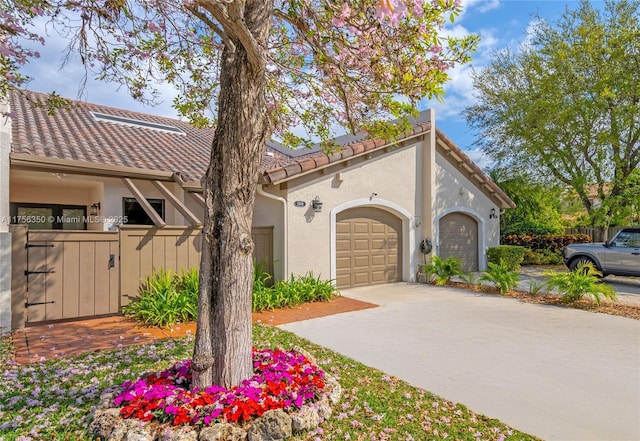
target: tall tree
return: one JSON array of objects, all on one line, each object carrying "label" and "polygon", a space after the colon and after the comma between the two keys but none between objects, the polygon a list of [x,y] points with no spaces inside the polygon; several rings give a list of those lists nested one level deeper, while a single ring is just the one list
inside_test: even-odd
[{"label": "tall tree", "polygon": [[[24,0],[9,2],[24,23],[38,15],[48,16],[58,29],[70,36],[70,50],[78,51],[85,65],[95,70],[99,78],[125,83],[134,97],[143,100],[154,100],[153,85],[160,81],[170,82],[182,91],[174,103],[179,112],[199,125],[215,125],[210,164],[202,183],[206,202],[203,251],[200,272],[199,312],[193,361],[194,387],[204,387],[214,383],[229,387],[252,375],[251,352],[251,317],[252,253],[251,226],[256,178],[267,138],[276,134],[293,146],[305,143],[289,129],[303,125],[310,134],[328,141],[333,126],[344,126],[352,132],[361,129],[390,138],[402,133],[406,125],[380,124],[388,116],[403,117],[414,113],[419,99],[442,95],[447,69],[467,60],[476,43],[476,37],[444,39],[438,35],[446,19],[460,13],[459,0],[357,0],[336,2],[327,0],[67,0],[40,2]],[[211,106],[217,116],[212,122],[202,113]],[[24,34],[24,26],[13,26],[14,34]],[[10,36],[0,42],[18,45]],[[1,51],[0,56],[12,57],[11,52]]]},{"label": "tall tree", "polygon": [[588,190],[595,186],[599,200],[609,212],[615,208],[606,201],[616,199],[623,190],[627,179],[640,162],[640,3],[636,0],[606,0],[603,10],[594,9],[589,2],[583,0],[576,10],[566,10],[559,21],[552,25],[539,20],[528,42],[516,52],[506,50],[496,54],[489,66],[473,74],[473,82],[478,102],[465,110],[466,119],[479,135],[479,145],[498,163],[543,179],[552,179],[559,183],[573,188],[595,223],[598,219]]},{"label": "tall tree", "polygon": [[527,175],[518,173],[508,168],[493,167],[489,172],[491,178],[512,200],[516,204],[515,208],[504,212],[501,216],[502,225],[500,232],[503,237],[510,234],[555,234],[562,233],[564,229],[561,222],[559,188],[555,188],[547,183],[537,182]]}]

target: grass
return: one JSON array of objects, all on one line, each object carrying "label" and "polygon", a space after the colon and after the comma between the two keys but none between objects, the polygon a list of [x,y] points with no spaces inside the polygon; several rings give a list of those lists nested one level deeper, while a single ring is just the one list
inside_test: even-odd
[{"label": "grass", "polygon": [[[290,333],[272,327],[256,325],[254,329],[254,346],[259,347],[303,347],[316,357],[321,367],[338,379],[344,390],[342,399],[331,418],[313,432],[293,436],[292,441],[314,440],[441,440],[445,439],[468,440],[536,440],[537,438],[512,429],[499,421],[474,413],[463,405],[450,402],[327,349],[313,344]],[[86,430],[90,421],[91,408],[97,403],[101,392],[148,372],[164,369],[173,362],[191,356],[193,337],[125,348],[115,351],[99,352],[41,363],[22,366],[11,363],[11,341],[5,336],[0,341],[0,441],[55,440],[76,440],[89,439]]]}]

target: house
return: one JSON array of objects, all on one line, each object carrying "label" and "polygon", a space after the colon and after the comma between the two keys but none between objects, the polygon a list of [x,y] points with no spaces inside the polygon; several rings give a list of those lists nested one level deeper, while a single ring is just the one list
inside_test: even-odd
[{"label": "house", "polygon": [[[208,164],[212,130],[193,128],[186,122],[83,102],[75,102],[50,116],[41,105],[47,96],[27,91],[12,94],[9,105],[14,118],[5,120],[0,130],[0,199],[2,263],[0,328],[19,327],[37,322],[114,313],[134,295],[141,279],[158,267],[187,268],[198,264],[204,204],[199,181]],[[276,280],[310,272],[335,280],[339,288],[400,281],[415,282],[417,270],[425,258],[419,246],[424,239],[432,241],[434,254],[462,259],[465,271],[485,269],[487,248],[499,244],[499,213],[515,205],[436,125],[434,111],[425,111],[416,119],[411,130],[395,142],[349,135],[335,139],[342,149],[327,155],[317,147],[298,151],[270,142],[262,159],[252,225],[258,261],[265,259]]]}]

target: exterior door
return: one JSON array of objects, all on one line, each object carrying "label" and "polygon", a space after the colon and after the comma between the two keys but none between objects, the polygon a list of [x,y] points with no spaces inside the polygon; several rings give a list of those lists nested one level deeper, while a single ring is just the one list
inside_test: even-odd
[{"label": "exterior door", "polygon": [[442,217],[439,222],[439,256],[444,259],[451,257],[461,260],[463,272],[478,271],[479,267],[478,258],[478,224],[476,220],[470,216],[460,212],[455,212]]},{"label": "exterior door", "polygon": [[359,207],[343,211],[336,216],[336,283],[339,288],[344,288],[394,282],[402,280],[402,220],[389,212],[374,207]]}]

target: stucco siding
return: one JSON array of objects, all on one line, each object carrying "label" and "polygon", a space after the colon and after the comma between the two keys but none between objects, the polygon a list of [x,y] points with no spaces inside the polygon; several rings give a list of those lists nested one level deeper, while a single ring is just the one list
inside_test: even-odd
[{"label": "stucco siding", "polygon": [[[332,170],[324,175],[299,178],[289,182],[288,200],[289,218],[288,247],[289,273],[304,274],[310,271],[325,278],[336,277],[332,272],[332,242],[335,238],[332,233],[336,213],[351,206],[375,206],[391,212],[402,218],[406,230],[414,228],[413,218],[420,212],[422,193],[418,180],[419,174],[420,143],[415,143],[409,146],[390,152],[378,158],[370,159],[362,163]],[[415,244],[408,243],[415,234],[406,234],[406,240],[403,280],[407,280],[411,271],[408,267]],[[313,211],[312,202],[317,196],[322,203],[322,211],[318,213]],[[305,202],[305,207],[297,207],[293,204],[297,201]]]}]

